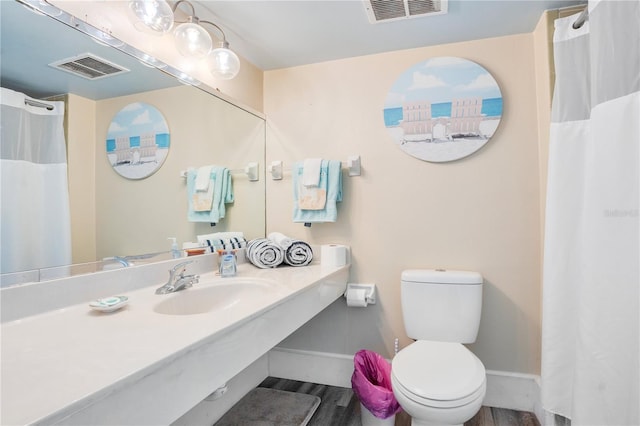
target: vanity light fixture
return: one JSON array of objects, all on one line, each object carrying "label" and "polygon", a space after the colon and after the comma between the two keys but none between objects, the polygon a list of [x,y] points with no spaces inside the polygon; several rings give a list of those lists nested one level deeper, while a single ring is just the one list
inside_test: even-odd
[{"label": "vanity light fixture", "polygon": [[[175,28],[174,35],[176,47],[179,53],[186,57],[198,59],[205,59],[212,75],[217,78],[226,80],[234,78],[238,74],[240,67],[240,61],[237,55],[230,49],[224,31],[215,23],[205,20],[201,20],[196,16],[193,4],[186,0],[178,0],[172,7],[164,0],[130,0],[129,5],[138,21],[151,30],[163,34],[171,30],[174,23],[179,25]],[[219,47],[213,48],[213,41],[208,31],[204,28],[203,24],[211,25],[221,33],[222,37]],[[175,20],[175,12],[182,3],[190,7],[190,13],[185,21]]]},{"label": "vanity light fixture", "polygon": [[133,0],[129,2],[129,6],[138,21],[145,26],[155,32],[162,34],[164,34],[170,31],[173,25],[173,10],[165,0]]}]

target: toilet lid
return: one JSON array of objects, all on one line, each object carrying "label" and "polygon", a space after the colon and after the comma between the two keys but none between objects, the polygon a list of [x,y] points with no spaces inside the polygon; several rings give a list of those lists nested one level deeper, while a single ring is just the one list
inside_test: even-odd
[{"label": "toilet lid", "polygon": [[485,368],[479,359],[470,351],[460,343],[417,341],[397,353],[392,362],[392,373],[401,384],[404,389],[421,398],[437,401],[451,401],[463,399],[478,392],[485,381]]}]

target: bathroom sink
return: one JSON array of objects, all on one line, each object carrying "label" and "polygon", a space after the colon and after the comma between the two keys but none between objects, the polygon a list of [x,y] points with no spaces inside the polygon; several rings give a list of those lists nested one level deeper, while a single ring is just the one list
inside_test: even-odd
[{"label": "bathroom sink", "polygon": [[155,312],[168,315],[189,315],[202,314],[218,310],[223,310],[231,308],[241,302],[248,302],[262,300],[271,295],[275,296],[280,293],[280,288],[277,283],[265,280],[238,278],[225,278],[212,284],[203,283],[196,284],[191,288],[168,295],[158,296],[162,298],[153,308]]}]

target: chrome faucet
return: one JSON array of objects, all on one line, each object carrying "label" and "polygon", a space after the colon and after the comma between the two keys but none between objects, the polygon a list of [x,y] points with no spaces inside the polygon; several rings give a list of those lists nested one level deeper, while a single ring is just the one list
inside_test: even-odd
[{"label": "chrome faucet", "polygon": [[192,261],[186,261],[176,265],[169,271],[170,275],[168,282],[166,283],[155,291],[156,294],[166,294],[175,292],[192,287],[192,285],[199,282],[199,275],[185,275],[186,267],[189,264],[194,262]]},{"label": "chrome faucet", "polygon": [[132,265],[127,257],[117,256],[112,256],[114,257],[104,258],[103,260],[104,262],[108,261],[112,261],[120,263],[123,267],[128,267]]}]

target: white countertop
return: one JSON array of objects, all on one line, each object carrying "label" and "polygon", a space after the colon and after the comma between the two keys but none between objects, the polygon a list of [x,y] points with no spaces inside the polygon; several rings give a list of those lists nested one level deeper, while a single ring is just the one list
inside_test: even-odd
[{"label": "white countertop", "polygon": [[[182,292],[166,295],[155,295],[155,285],[116,295],[129,296],[129,306],[112,313],[102,313],[91,310],[87,302],[2,324],[1,381],[2,388],[1,421],[2,425],[18,425],[54,421],[64,417],[64,412],[76,411],[109,393],[126,386],[162,368],[197,347],[213,340],[301,293],[337,273],[342,275],[349,267],[329,268],[315,264],[302,268],[285,267],[263,270],[244,263],[239,266],[238,278],[249,277],[277,282],[276,290],[253,297],[249,294],[243,295],[240,302],[220,310],[194,315],[168,315],[154,312],[153,306],[166,298],[177,297]],[[202,275],[194,288],[221,284],[226,280],[211,272]]]}]

